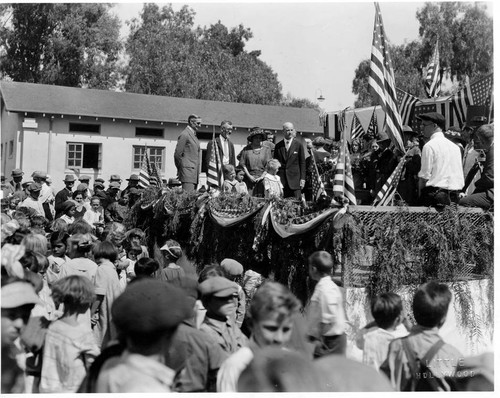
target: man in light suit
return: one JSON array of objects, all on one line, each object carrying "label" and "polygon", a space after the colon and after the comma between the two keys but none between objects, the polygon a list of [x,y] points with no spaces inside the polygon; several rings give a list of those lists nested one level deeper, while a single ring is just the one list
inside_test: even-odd
[{"label": "man in light suit", "polygon": [[200,145],[196,133],[201,126],[202,119],[195,115],[190,115],[188,118],[188,125],[181,133],[178,139],[174,154],[174,162],[178,172],[178,178],[182,185],[183,190],[189,192],[195,190],[198,184],[200,169]]},{"label": "man in light suit", "polygon": [[274,156],[281,164],[278,174],[284,187],[284,197],[293,197],[300,200],[301,196],[301,191],[304,187],[305,183],[306,167],[306,162],[304,149],[302,144],[296,137],[296,132],[292,123],[288,122],[283,125],[284,140],[276,144]]},{"label": "man in light suit", "polygon": [[[219,153],[222,157],[222,164],[225,165],[230,164],[236,167],[236,161],[234,145],[230,140],[229,137],[231,134],[233,129],[232,122],[226,120],[221,123],[221,132],[219,136],[215,140],[215,141],[219,149]],[[207,148],[207,153],[206,157],[207,169],[209,164],[213,148],[213,141],[209,141]]]}]

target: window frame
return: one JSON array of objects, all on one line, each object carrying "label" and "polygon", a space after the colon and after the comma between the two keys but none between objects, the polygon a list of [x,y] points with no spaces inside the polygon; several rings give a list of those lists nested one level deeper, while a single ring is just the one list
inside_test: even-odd
[{"label": "window frame", "polygon": [[[145,149],[147,149],[148,156],[151,163],[154,163],[157,167],[158,171],[164,173],[165,171],[165,147],[157,146],[150,146],[146,147],[141,145],[133,145],[132,152],[132,169],[137,171],[141,169],[142,165],[142,160],[143,154]],[[156,152],[151,155],[151,149],[152,149]],[[160,158],[160,162],[152,159]],[[156,151],[160,151],[159,155]],[[160,164],[160,167],[157,166]]]}]

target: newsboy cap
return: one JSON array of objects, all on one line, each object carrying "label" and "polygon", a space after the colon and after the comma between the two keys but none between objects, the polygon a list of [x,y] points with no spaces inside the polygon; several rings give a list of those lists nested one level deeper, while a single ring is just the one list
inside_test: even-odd
[{"label": "newsboy cap", "polygon": [[206,296],[225,297],[237,294],[238,290],[238,286],[236,283],[229,280],[226,278],[217,276],[215,277],[211,277],[207,279],[199,285],[199,289],[202,296]]},{"label": "newsboy cap", "polygon": [[192,316],[193,312],[192,300],[189,300],[186,292],[182,289],[166,282],[153,279],[142,279],[128,285],[124,292],[114,301],[111,312],[113,320],[119,330],[125,333],[135,334],[146,333],[155,333],[175,328],[179,324],[184,320]]},{"label": "newsboy cap", "polygon": [[106,181],[102,178],[97,178],[93,181],[96,183],[99,183],[104,184],[105,182]]},{"label": "newsboy cap", "polygon": [[32,175],[32,178],[37,178],[46,179],[47,177],[47,173],[43,171],[34,171]]},{"label": "newsboy cap", "polygon": [[222,260],[220,264],[224,270],[233,276],[237,276],[242,274],[244,269],[243,268],[242,264],[237,261],[233,259],[227,258],[226,258]]},{"label": "newsboy cap", "polygon": [[120,189],[120,184],[118,182],[114,181],[109,183],[109,188],[114,189]]},{"label": "newsboy cap", "polygon": [[79,181],[89,181],[91,177],[87,175],[82,175],[79,177]]},{"label": "newsboy cap", "polygon": [[35,191],[40,191],[42,189],[42,185],[38,183],[33,182],[29,184],[27,188],[30,192],[32,191],[37,192]]},{"label": "newsboy cap", "polygon": [[128,177],[127,181],[139,181],[139,176],[136,174],[131,174],[129,178]]},{"label": "newsboy cap", "polygon": [[430,113],[425,113],[415,117],[420,120],[424,120],[432,122],[436,124],[442,128],[444,128],[445,120],[444,116],[436,112],[428,112]]}]

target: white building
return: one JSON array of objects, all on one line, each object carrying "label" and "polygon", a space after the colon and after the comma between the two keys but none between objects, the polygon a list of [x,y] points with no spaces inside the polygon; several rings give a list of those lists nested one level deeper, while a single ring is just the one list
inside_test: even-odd
[{"label": "white building", "polygon": [[142,155],[146,147],[151,161],[156,164],[163,178],[174,178],[177,172],[174,165],[173,156],[178,136],[187,123],[187,118],[191,113],[202,117],[203,125],[198,134],[203,151],[202,171],[199,184],[205,184],[206,179],[204,159],[207,145],[214,132],[218,133],[221,120],[232,120],[235,129],[231,137],[237,153],[246,145],[246,139],[252,127],[257,126],[277,133],[277,140],[282,140],[281,129],[284,122],[292,122],[299,133],[306,137],[323,136],[323,128],[320,124],[318,111],[312,109],[269,106],[146,95],[110,91],[2,81],[0,85],[1,103],[1,170],[8,180],[13,169],[20,168],[25,172],[25,180],[29,179],[33,171],[42,170],[51,175],[56,192],[63,187],[64,174],[89,175],[94,179],[100,177],[108,181],[111,174],[119,174],[123,180],[140,171]]}]

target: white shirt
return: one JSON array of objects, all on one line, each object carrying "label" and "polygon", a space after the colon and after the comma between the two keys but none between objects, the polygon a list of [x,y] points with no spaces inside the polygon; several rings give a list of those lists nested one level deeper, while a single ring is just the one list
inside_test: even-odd
[{"label": "white shirt", "polygon": [[237,386],[238,380],[241,374],[251,362],[254,357],[254,354],[251,348],[247,347],[242,347],[227,358],[222,364],[217,375],[217,384],[216,386],[217,392],[237,392]]},{"label": "white shirt", "polygon": [[35,200],[31,197],[27,197],[20,205],[20,207],[25,207],[30,208],[36,211],[36,214],[41,216],[45,216],[45,214],[42,203],[40,200]]},{"label": "white shirt", "polygon": [[459,190],[463,188],[464,184],[464,178],[462,166],[461,152],[458,146],[446,138],[441,130],[433,134],[428,142],[424,146],[422,151],[421,168],[418,174],[419,177],[427,180],[426,187],[434,187],[452,190]]},{"label": "white shirt", "polygon": [[286,140],[285,138],[285,146],[287,151],[289,150],[291,143],[293,139],[293,138],[289,140]]},{"label": "white shirt", "polygon": [[220,136],[221,144],[222,144],[223,160],[223,164],[229,164],[229,154],[228,139],[223,137],[224,136]]},{"label": "white shirt", "polygon": [[323,276],[318,282],[314,290],[311,300],[310,306],[317,305],[320,312],[319,319],[316,319],[315,322],[324,324],[322,336],[331,336],[340,335],[345,332],[346,322],[342,293],[340,289],[333,281],[330,276]]},{"label": "white shirt", "polygon": [[394,331],[388,331],[378,327],[367,332],[363,337],[364,342],[363,349],[363,363],[373,367],[378,370],[387,357],[388,349],[390,342],[396,338],[406,337],[409,334],[404,325],[400,324]]}]

